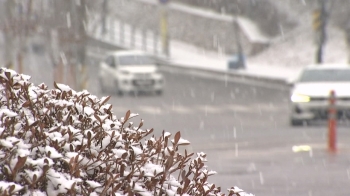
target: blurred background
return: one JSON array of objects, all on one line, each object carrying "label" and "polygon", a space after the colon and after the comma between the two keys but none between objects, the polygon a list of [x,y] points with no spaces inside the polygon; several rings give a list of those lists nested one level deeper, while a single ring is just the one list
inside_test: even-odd
[{"label": "blurred background", "polygon": [[[136,125],[142,118],[145,122],[144,129],[154,128],[157,136],[164,130],[173,133],[181,131],[182,137],[193,143],[186,149],[195,152],[207,152],[209,169],[219,172],[210,181],[225,189],[235,185],[247,191],[261,196],[286,195],[341,195],[348,196],[350,179],[350,135],[348,122],[340,123],[338,131],[338,154],[327,153],[327,124],[322,122],[312,126],[290,127],[288,122],[290,88],[286,81],[306,65],[314,63],[349,63],[350,25],[350,0],[122,0],[0,0],[0,59],[1,65],[32,76],[32,81],[37,84],[44,83],[53,88],[53,81],[67,84],[77,90],[86,89],[99,97],[111,95],[110,101],[117,116],[122,118],[127,110],[141,115],[133,119]],[[109,51],[141,49],[156,59],[165,80],[164,93],[160,96],[144,94],[118,96],[112,93],[102,93],[98,81],[99,65]],[[310,147],[303,150],[291,150],[304,145]]]}]

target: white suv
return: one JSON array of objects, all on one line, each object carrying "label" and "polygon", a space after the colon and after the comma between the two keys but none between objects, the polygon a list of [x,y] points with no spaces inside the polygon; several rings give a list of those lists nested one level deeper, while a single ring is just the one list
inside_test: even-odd
[{"label": "white suv", "polygon": [[290,122],[293,126],[302,124],[303,122],[318,119],[328,119],[329,102],[330,92],[334,90],[336,98],[335,104],[338,118],[343,118],[350,119],[350,66],[346,64],[322,64],[320,65],[312,65],[304,68],[295,83],[291,92],[290,107]]},{"label": "white suv", "polygon": [[156,64],[153,58],[145,53],[141,51],[115,51],[107,54],[104,60],[100,63],[99,76],[100,87],[102,92],[109,91],[115,92],[119,95],[128,92],[154,92],[159,95],[163,93],[164,82],[163,75],[159,72]]}]

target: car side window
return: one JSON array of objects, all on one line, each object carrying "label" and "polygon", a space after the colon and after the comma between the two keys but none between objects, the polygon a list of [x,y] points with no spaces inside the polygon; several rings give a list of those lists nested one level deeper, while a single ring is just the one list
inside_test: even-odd
[{"label": "car side window", "polygon": [[108,56],[105,61],[105,63],[109,65],[110,67],[115,68],[116,66],[115,67],[115,62],[113,56]]}]

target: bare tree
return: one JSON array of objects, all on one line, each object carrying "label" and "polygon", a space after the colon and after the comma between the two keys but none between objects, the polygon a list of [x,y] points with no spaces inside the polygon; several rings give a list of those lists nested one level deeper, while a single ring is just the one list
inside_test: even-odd
[{"label": "bare tree", "polygon": [[14,63],[13,62],[13,54],[14,46],[13,42],[14,36],[13,32],[14,26],[13,27],[14,21],[14,13],[15,1],[11,0],[6,0],[4,4],[5,4],[3,12],[4,14],[4,19],[2,25],[3,32],[5,45],[4,48],[4,60],[7,67],[13,68]]}]

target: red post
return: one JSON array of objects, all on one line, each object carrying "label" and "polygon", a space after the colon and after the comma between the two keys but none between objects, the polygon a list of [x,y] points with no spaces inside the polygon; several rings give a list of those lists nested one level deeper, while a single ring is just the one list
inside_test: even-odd
[{"label": "red post", "polygon": [[336,98],[334,90],[331,90],[329,100],[329,106],[328,125],[328,150],[331,152],[336,152],[336,131],[337,113],[335,103]]}]

